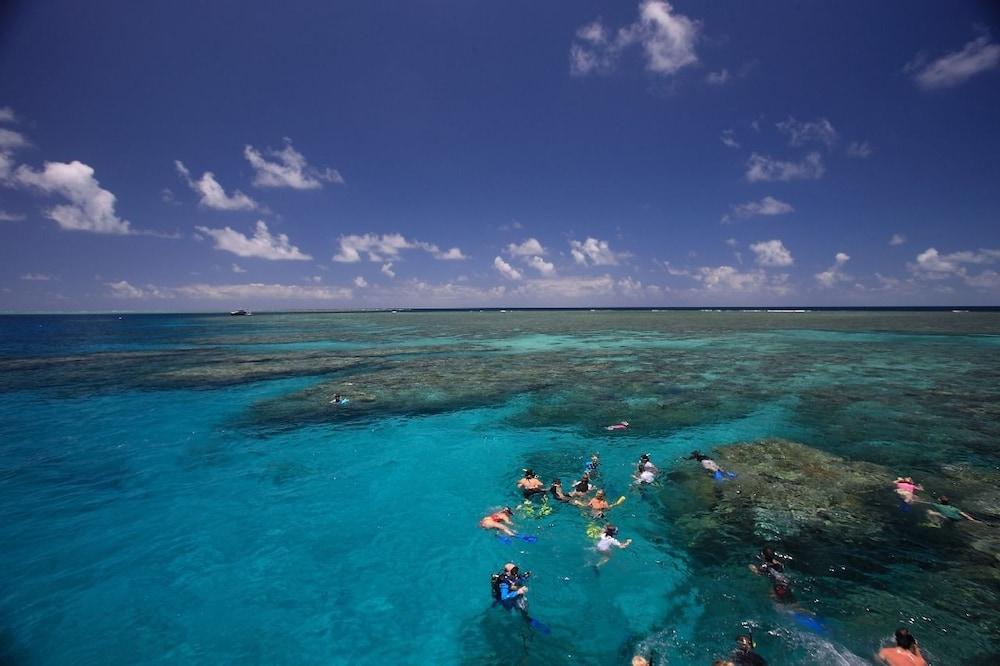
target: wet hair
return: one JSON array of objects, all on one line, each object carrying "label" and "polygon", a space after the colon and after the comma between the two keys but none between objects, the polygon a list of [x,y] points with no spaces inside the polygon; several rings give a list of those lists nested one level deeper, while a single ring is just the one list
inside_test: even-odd
[{"label": "wet hair", "polygon": [[761,555],[764,560],[768,562],[773,562],[776,556],[774,549],[770,546],[766,546],[761,550]]},{"label": "wet hair", "polygon": [[896,630],[894,634],[897,646],[904,649],[911,649],[916,642],[906,627],[901,627]]},{"label": "wet hair", "polygon": [[709,457],[696,450],[691,453],[690,458],[699,461],[707,459]]},{"label": "wet hair", "polygon": [[606,536],[615,536],[618,532],[618,528],[614,525],[608,524],[603,531]]},{"label": "wet hair", "polygon": [[640,460],[643,461],[647,461],[651,458],[650,457],[648,453],[644,453],[640,455]]},{"label": "wet hair", "polygon": [[752,636],[747,634],[744,634],[737,636],[736,641],[740,648],[744,648],[748,650],[752,649],[754,646]]},{"label": "wet hair", "polygon": [[513,516],[513,510],[508,506],[506,506],[501,510],[509,516]]},{"label": "wet hair", "polygon": [[950,501],[950,499],[945,495],[940,495],[938,499],[939,503],[943,505],[949,505]]},{"label": "wet hair", "polygon": [[555,478],[552,482],[553,485],[561,485],[561,481],[559,478]]},{"label": "wet hair", "polygon": [[523,469],[525,478],[531,478],[535,476],[535,474],[531,468]]}]

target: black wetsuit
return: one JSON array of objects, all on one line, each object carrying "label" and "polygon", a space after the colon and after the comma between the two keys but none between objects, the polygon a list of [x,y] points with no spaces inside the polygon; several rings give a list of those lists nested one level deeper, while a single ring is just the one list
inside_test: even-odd
[{"label": "black wetsuit", "polygon": [[767,663],[765,659],[757,653],[751,650],[749,651],[744,651],[737,648],[730,656],[730,660],[737,666],[767,666]]}]

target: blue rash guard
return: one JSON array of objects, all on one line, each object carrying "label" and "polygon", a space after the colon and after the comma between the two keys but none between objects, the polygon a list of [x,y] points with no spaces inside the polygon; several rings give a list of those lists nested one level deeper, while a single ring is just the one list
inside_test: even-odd
[{"label": "blue rash guard", "polygon": [[506,611],[516,607],[522,608],[525,602],[523,596],[518,594],[517,589],[523,586],[523,581],[521,578],[515,579],[505,578],[499,585],[499,601]]}]

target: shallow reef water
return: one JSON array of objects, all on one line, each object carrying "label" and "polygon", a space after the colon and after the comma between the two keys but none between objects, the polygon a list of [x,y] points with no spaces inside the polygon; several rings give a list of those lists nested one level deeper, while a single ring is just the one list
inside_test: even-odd
[{"label": "shallow reef water", "polygon": [[[934,664],[1000,664],[1000,313],[890,311],[785,313],[664,311],[267,313],[237,318],[212,315],[0,316],[0,663],[520,664],[623,664],[639,652],[662,664],[707,664],[729,652],[748,627],[770,664],[863,664],[898,626],[909,626]],[[597,486],[626,501],[607,515],[634,544],[602,564],[586,531],[602,524],[577,508],[549,500],[524,507],[514,484],[525,467],[570,485],[594,451],[602,456]],[[530,571],[529,611],[552,630],[546,635],[490,604],[489,575],[511,559]],[[929,526],[925,504],[904,505],[893,491],[893,478],[913,475],[928,500],[942,494],[984,522]],[[747,569],[765,543],[787,556],[796,605],[772,602],[767,582]],[[538,541],[504,543],[476,526],[483,514],[514,505],[516,529]],[[654,487],[632,485],[635,460],[647,451],[661,471]],[[694,448],[710,455],[736,478],[715,481],[687,456]],[[628,430],[605,430],[624,419]]]}]

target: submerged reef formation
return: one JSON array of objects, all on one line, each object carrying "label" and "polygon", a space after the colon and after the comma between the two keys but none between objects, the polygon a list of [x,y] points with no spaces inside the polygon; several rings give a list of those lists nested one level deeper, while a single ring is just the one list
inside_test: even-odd
[{"label": "submerged reef formation", "polygon": [[866,624],[872,629],[900,624],[916,626],[915,633],[934,636],[933,643],[952,651],[971,642],[986,655],[992,647],[991,638],[1000,636],[1000,619],[994,611],[1000,601],[1000,537],[994,521],[1000,520],[1000,472],[947,464],[936,474],[925,474],[919,479],[928,490],[917,498],[935,502],[935,494],[948,494],[956,505],[986,522],[959,521],[936,528],[926,521],[926,503],[903,504],[893,491],[893,472],[883,465],[848,460],[803,444],[776,439],[720,446],[711,453],[722,468],[736,472],[735,480],[714,480],[695,463],[680,463],[660,496],[668,520],[673,523],[707,567],[741,567],[733,552],[752,562],[755,551],[746,544],[774,544],[789,556],[801,599],[809,599],[812,610],[853,625],[853,631]]}]

